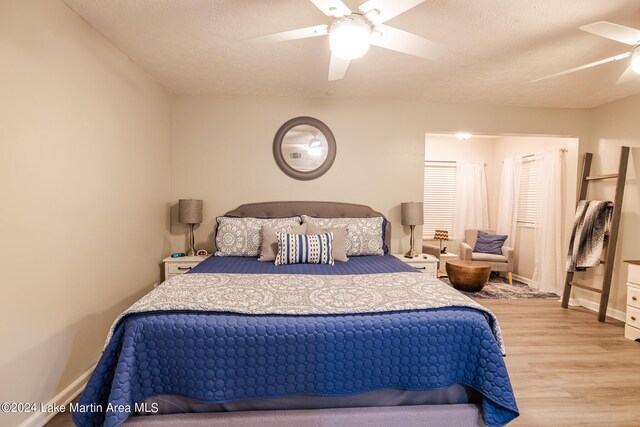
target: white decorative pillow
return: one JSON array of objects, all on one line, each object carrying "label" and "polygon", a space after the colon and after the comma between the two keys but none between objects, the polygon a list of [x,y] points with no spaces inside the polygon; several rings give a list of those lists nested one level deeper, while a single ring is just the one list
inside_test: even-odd
[{"label": "white decorative pillow", "polygon": [[241,218],[235,217],[217,217],[218,226],[216,233],[216,244],[217,250],[214,255],[217,256],[239,256],[256,257],[259,255],[261,244],[261,234],[262,226],[266,225],[279,231],[284,231],[293,227],[300,225],[301,218],[296,216],[287,218],[263,218],[245,217]]},{"label": "white decorative pillow", "polygon": [[298,264],[326,264],[333,265],[334,261],[332,255],[332,232],[315,235],[292,234],[279,232],[277,233],[278,247],[278,253],[275,260],[275,265]]},{"label": "white decorative pillow", "polygon": [[383,227],[384,217],[358,218],[319,218],[303,215],[302,218],[303,222],[319,227],[328,229],[339,227],[347,227],[346,252],[346,256],[380,255],[384,255]]}]

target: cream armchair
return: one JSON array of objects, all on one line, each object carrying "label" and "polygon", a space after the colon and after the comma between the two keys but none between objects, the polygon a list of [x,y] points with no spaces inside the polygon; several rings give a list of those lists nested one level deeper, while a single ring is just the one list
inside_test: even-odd
[{"label": "cream armchair", "polygon": [[[502,246],[502,255],[481,253],[473,252],[476,243],[478,231],[477,229],[467,229],[465,232],[465,240],[460,245],[460,250],[459,259],[464,260],[481,261],[491,264],[491,270],[498,272],[506,272],[510,286],[512,283],[512,273],[514,269],[514,249],[506,246]],[[483,231],[488,233],[495,234],[495,230],[484,229]]]}]

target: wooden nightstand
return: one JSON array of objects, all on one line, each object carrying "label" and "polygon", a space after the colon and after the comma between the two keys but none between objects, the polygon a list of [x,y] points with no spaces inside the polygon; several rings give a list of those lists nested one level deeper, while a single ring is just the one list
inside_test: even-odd
[{"label": "wooden nightstand", "polygon": [[194,267],[209,257],[210,256],[193,256],[191,257],[185,256],[176,258],[168,257],[163,260],[165,268],[165,280],[167,280],[174,276],[183,274],[187,272]]},{"label": "wooden nightstand", "polygon": [[447,252],[445,253],[441,253],[440,256],[438,273],[438,277],[440,277],[447,276],[446,267],[446,262],[449,261],[456,260],[458,259],[458,255],[453,253]]},{"label": "wooden nightstand", "polygon": [[437,269],[438,259],[431,255],[425,254],[420,254],[416,257],[412,258],[408,258],[404,257],[404,254],[392,254],[397,258],[410,265],[416,269],[421,271],[422,273],[431,275],[433,277],[437,277]]}]

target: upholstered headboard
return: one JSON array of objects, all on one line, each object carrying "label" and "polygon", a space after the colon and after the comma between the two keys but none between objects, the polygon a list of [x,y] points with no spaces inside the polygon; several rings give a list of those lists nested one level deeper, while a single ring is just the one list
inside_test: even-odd
[{"label": "upholstered headboard", "polygon": [[[285,217],[301,215],[305,215],[317,217],[335,218],[348,217],[356,218],[385,217],[380,213],[375,211],[369,206],[356,204],[336,202],[310,201],[279,201],[277,202],[265,202],[245,204],[241,205],[225,214],[226,216],[249,217]],[[385,237],[385,243],[389,248],[391,229],[390,222],[386,220]]]}]

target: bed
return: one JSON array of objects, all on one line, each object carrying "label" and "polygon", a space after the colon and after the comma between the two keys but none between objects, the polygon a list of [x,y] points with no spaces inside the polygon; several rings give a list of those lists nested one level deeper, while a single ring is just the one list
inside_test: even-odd
[{"label": "bed", "polygon": [[[104,352],[81,397],[72,418],[77,425],[250,426],[303,425],[324,426],[440,426],[505,425],[519,414],[503,358],[505,351],[497,321],[491,312],[443,283],[417,271],[389,254],[378,256],[359,256],[333,265],[301,264],[277,266],[248,257],[211,257],[187,274],[169,279],[118,317],[111,328]],[[227,213],[227,217],[281,218],[298,215],[326,218],[370,218],[383,216],[368,206],[331,202],[269,202],[243,205]],[[391,230],[386,219],[382,224],[386,252]]]}]

